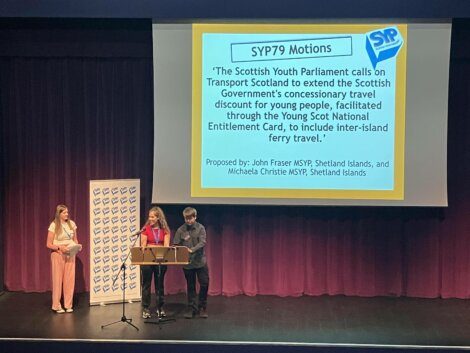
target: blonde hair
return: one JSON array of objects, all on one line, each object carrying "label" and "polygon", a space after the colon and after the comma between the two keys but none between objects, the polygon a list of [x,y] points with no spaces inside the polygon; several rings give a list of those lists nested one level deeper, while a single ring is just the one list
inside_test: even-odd
[{"label": "blonde hair", "polygon": [[[156,207],[152,207],[149,211],[149,215],[151,213],[155,213],[158,219],[157,222],[160,228],[164,230],[166,234],[167,233],[170,233],[170,229],[166,220],[166,219],[165,215],[163,211],[160,207],[154,206]],[[147,219],[146,225],[149,225],[149,221]]]},{"label": "blonde hair", "polygon": [[[67,206],[63,205],[58,205],[56,208],[55,216],[54,218],[55,230],[54,232],[56,236],[62,233],[62,227],[61,223],[60,214],[66,210],[68,210]],[[66,219],[68,220],[66,222],[69,228],[69,229],[73,230],[72,225],[70,219]]]}]

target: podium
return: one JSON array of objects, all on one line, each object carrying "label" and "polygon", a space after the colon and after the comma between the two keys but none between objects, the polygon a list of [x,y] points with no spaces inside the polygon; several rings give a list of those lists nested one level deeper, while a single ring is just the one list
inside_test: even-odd
[{"label": "podium", "polygon": [[[161,265],[185,265],[189,264],[189,248],[182,246],[171,246],[167,247],[161,246],[149,246],[145,247],[135,247],[131,248],[131,265],[151,265],[158,266],[158,271],[160,277]],[[156,321],[149,319],[145,320],[144,323],[159,324],[176,320],[173,318],[163,318],[159,315]]]},{"label": "podium", "polygon": [[189,264],[189,248],[182,246],[171,246],[167,247],[161,246],[149,246],[145,247],[135,247],[131,248],[131,265],[185,265]]}]

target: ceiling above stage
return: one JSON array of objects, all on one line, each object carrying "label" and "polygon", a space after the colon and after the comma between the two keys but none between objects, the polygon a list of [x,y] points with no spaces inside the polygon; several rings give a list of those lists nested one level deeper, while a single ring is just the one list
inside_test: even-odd
[{"label": "ceiling above stage", "polygon": [[234,1],[216,0],[70,0],[0,0],[0,17],[64,17],[87,18],[153,18],[159,20],[230,19],[281,19],[285,18],[296,19],[355,18],[407,18],[428,19],[451,18],[470,18],[470,1],[462,0],[443,1],[439,0],[400,0],[390,1],[368,0],[289,0],[240,0]]}]

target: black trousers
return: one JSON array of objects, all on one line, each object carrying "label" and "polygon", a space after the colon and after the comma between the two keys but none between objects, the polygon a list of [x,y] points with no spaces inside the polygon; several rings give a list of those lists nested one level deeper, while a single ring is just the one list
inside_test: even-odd
[{"label": "black trousers", "polygon": [[[184,269],[183,268],[187,284],[187,289],[188,305],[193,311],[197,311],[201,308],[206,308],[207,304],[207,297],[209,282],[209,273],[207,264],[201,268],[191,269]],[[197,304],[196,300],[196,276],[199,283],[200,288],[199,293],[199,300]]]},{"label": "black trousers", "polygon": [[151,287],[152,277],[154,278],[155,292],[157,296],[157,307],[160,308],[164,305],[164,280],[165,274],[167,270],[167,266],[161,265],[162,266],[154,265],[141,265],[142,289],[142,307],[149,308],[151,303]]}]

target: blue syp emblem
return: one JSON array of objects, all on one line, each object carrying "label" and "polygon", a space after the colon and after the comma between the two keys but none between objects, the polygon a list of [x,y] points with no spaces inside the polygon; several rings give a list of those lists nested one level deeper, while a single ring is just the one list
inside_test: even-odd
[{"label": "blue syp emblem", "polygon": [[371,32],[366,33],[366,50],[368,54],[372,64],[373,68],[375,69],[378,63],[385,60],[395,57],[399,51],[403,43],[403,39],[397,27],[389,27],[378,30],[375,30]]}]

